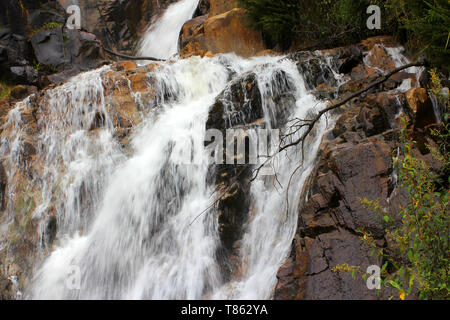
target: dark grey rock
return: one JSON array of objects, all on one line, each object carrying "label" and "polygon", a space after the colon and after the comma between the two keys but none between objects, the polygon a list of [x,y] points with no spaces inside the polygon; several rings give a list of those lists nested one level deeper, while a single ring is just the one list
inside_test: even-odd
[{"label": "dark grey rock", "polygon": [[29,66],[19,66],[17,67],[12,67],[11,66],[10,71],[12,78],[11,80],[18,83],[24,83],[33,85],[37,85],[38,83],[38,73],[33,67]]}]

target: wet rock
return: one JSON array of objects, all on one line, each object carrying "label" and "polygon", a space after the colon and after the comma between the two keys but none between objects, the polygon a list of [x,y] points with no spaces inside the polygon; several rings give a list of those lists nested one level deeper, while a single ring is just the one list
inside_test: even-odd
[{"label": "wet rock", "polygon": [[21,83],[33,85],[37,85],[39,80],[38,76],[39,74],[38,73],[33,67],[29,66],[18,66],[14,67],[11,67],[10,70],[12,81],[19,83]]},{"label": "wet rock", "polygon": [[[143,118],[143,113],[148,113],[157,105],[157,101],[155,85],[155,80],[148,72],[153,70],[154,65],[150,64],[142,67],[138,67],[132,62],[120,62],[111,66],[112,71],[105,72],[102,76],[106,99],[107,109],[120,140],[126,144],[125,140],[130,128],[138,124]],[[103,116],[99,114],[93,124],[91,130],[103,126]]]},{"label": "wet rock", "polygon": [[377,299],[376,293],[367,289],[366,285],[358,276],[354,279],[348,274],[341,274],[331,271],[333,267],[346,263],[364,268],[377,262],[371,257],[357,234],[356,230],[363,228],[381,239],[384,234],[383,226],[379,217],[362,206],[359,197],[364,196],[370,199],[385,199],[389,194],[389,176],[391,170],[390,147],[383,142],[375,139],[365,142],[361,137],[358,144],[340,143],[336,140],[337,145],[333,146],[333,140],[322,155],[310,188],[314,192],[300,209],[299,226],[290,259],[293,265],[291,274],[278,274],[279,282],[275,292],[276,299]]},{"label": "wet rock", "polygon": [[371,66],[379,69],[387,73],[395,69],[395,63],[383,47],[379,45],[375,45],[371,51],[369,53],[369,61]]},{"label": "wet rock", "polygon": [[52,244],[56,237],[58,227],[57,224],[57,219],[55,214],[49,216],[45,230],[43,238],[43,240],[46,246],[51,247]]},{"label": "wet rock", "polygon": [[15,294],[12,281],[10,280],[4,275],[2,270],[0,268],[0,300],[11,300],[15,299]]},{"label": "wet rock", "polygon": [[[392,152],[398,145],[400,123],[399,116],[408,112],[407,100],[402,92],[386,91],[398,87],[406,80],[411,79],[411,84],[415,84],[410,74],[400,74],[390,83],[374,88],[366,94],[351,101],[338,111],[340,115],[332,132],[322,143],[319,160],[308,184],[308,198],[300,208],[297,233],[292,244],[292,249],[288,258],[277,274],[278,281],[274,295],[274,299],[378,299],[376,292],[369,290],[359,274],[353,279],[349,273],[339,273],[332,270],[336,266],[346,264],[353,266],[360,266],[363,271],[371,264],[380,265],[380,261],[371,256],[359,237],[357,230],[363,229],[373,234],[381,246],[386,244],[384,227],[380,217],[363,206],[360,198],[364,197],[370,200],[381,200],[380,205],[395,213],[399,204],[405,205],[409,198],[400,190],[395,189],[392,164]],[[336,85],[331,79],[332,67],[348,75],[348,81],[336,90],[341,96],[352,93],[366,86],[376,79],[379,73],[376,69],[364,66],[361,55],[356,50],[345,58],[340,57],[337,49],[322,52],[330,57],[328,67],[320,67],[322,56],[317,54],[299,53],[292,55],[298,59],[298,69],[306,72],[305,79],[309,88],[317,88],[327,94],[325,90]],[[382,55],[387,54],[382,47],[376,47],[382,39],[365,41],[357,47],[381,55],[373,58],[374,64],[387,70],[393,66],[393,61],[383,61]],[[388,296],[391,292],[383,291],[381,298]],[[311,66],[305,67],[308,62]]]},{"label": "wet rock", "polygon": [[131,61],[124,61],[116,63],[112,66],[113,70],[118,71],[124,71],[136,69],[137,67],[136,63],[135,63]]},{"label": "wet rock", "polygon": [[33,86],[19,85],[12,88],[10,94],[12,97],[19,100],[24,98],[32,94],[37,92],[37,88]]},{"label": "wet rock", "polygon": [[[250,167],[245,165],[225,165],[215,165],[213,181],[216,183],[218,189],[217,194],[222,195],[217,205],[219,214],[219,233],[221,240],[222,247],[219,248],[218,254],[225,278],[230,277],[234,270],[232,265],[230,265],[230,257],[236,254],[236,249],[232,245],[241,238],[244,230],[243,226],[248,218],[248,214],[250,207],[250,200],[248,197],[250,190],[250,185],[249,181],[251,173]],[[216,129],[222,132],[223,137],[226,137],[226,129],[245,125],[253,122],[263,117],[261,98],[261,94],[258,88],[256,75],[252,73],[248,73],[241,78],[237,79],[217,98],[215,103],[210,112],[206,125],[206,129]],[[244,157],[247,155],[235,155],[238,157]],[[225,159],[225,152],[222,157]]]},{"label": "wet rock", "polygon": [[415,120],[415,128],[421,129],[427,126],[437,122],[432,103],[425,88],[416,88],[409,90],[406,94],[406,99],[409,106],[413,112]]},{"label": "wet rock", "polygon": [[[0,161],[0,211],[4,212],[2,211],[5,209],[6,201],[6,191],[8,179],[7,176],[5,169],[2,163]],[[1,293],[1,289],[0,291]]]},{"label": "wet rock", "polygon": [[216,101],[212,109],[206,125],[207,129],[212,128],[221,130],[227,128],[231,128],[239,125],[243,125],[251,123],[263,117],[263,113],[261,97],[261,93],[259,90],[255,73],[248,73],[241,78],[233,81],[228,90],[227,88]]},{"label": "wet rock", "polygon": [[[168,6],[177,0],[85,0],[77,2],[82,12],[81,21],[81,25],[83,29],[93,34],[109,48],[121,52],[132,55],[138,40],[153,22],[157,16],[161,15]],[[65,8],[73,4],[73,0],[59,0],[60,4]]]},{"label": "wet rock", "polygon": [[327,87],[333,87],[337,84],[331,67],[326,64],[324,57],[306,54],[299,55],[299,54],[292,56],[292,58],[297,61],[297,67],[302,75],[304,76],[308,90],[313,90],[320,86]]}]

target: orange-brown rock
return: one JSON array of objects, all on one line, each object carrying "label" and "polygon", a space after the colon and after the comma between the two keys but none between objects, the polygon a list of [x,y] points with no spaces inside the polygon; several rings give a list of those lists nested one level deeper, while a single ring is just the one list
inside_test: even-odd
[{"label": "orange-brown rock", "polygon": [[186,23],[183,29],[181,39],[182,55],[187,56],[198,55],[202,56],[209,51],[213,54],[234,52],[238,55],[245,57],[253,56],[265,49],[261,33],[248,27],[248,20],[244,9],[236,8],[227,12],[204,19],[206,17],[200,17]]},{"label": "orange-brown rock", "polygon": [[117,71],[125,71],[130,70],[138,68],[137,67],[136,63],[132,61],[122,61],[117,63],[112,67]]},{"label": "orange-brown rock", "polygon": [[372,49],[369,54],[369,62],[371,66],[380,69],[385,72],[389,72],[395,69],[395,65],[394,62],[387,52],[383,47],[379,45],[375,45]]},{"label": "orange-brown rock", "polygon": [[[134,62],[121,62],[111,67],[112,71],[105,72],[102,76],[105,91],[106,107],[112,118],[114,126],[120,131],[120,129],[129,128],[139,123],[142,119],[142,115],[141,111],[149,111],[155,103],[155,93],[152,86],[153,79],[148,72],[153,71],[157,64],[151,64],[137,68]],[[144,105],[151,107],[146,110],[142,110]],[[121,134],[124,132],[118,132]]]},{"label": "orange-brown rock", "polygon": [[436,122],[436,116],[435,116],[432,103],[425,88],[416,88],[409,90],[406,94],[406,99],[409,106],[413,112],[415,116],[415,128],[423,128],[427,126]]},{"label": "orange-brown rock", "polygon": [[376,37],[371,37],[362,41],[361,41],[360,45],[364,48],[365,51],[369,51],[373,49],[374,46],[382,44],[383,45],[389,47],[397,46],[399,45],[395,38],[391,36],[374,36]]}]

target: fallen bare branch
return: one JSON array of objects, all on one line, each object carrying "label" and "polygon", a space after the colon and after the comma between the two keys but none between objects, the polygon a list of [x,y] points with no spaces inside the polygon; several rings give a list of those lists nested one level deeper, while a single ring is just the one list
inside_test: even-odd
[{"label": "fallen bare branch", "polygon": [[104,48],[105,51],[110,54],[118,57],[130,60],[141,60],[160,61],[165,61],[164,59],[160,59],[152,57],[142,57],[130,56],[118,53],[115,52],[106,48]]},{"label": "fallen bare branch", "polygon": [[414,62],[395,69],[376,81],[348,96],[339,102],[331,105],[321,111],[312,119],[294,119],[289,122],[296,121],[292,126],[297,126],[294,131],[290,132],[285,138],[293,135],[305,128],[307,128],[298,139],[287,144],[279,147],[279,149],[272,155],[268,157],[264,163],[254,170],[255,174],[250,181],[253,182],[257,177],[260,171],[274,156],[291,147],[301,144],[302,146],[302,162],[304,158],[304,146],[305,140],[321,117],[328,112],[341,107],[356,97],[385,82],[393,75],[401,71],[412,67],[425,66],[426,62]]}]

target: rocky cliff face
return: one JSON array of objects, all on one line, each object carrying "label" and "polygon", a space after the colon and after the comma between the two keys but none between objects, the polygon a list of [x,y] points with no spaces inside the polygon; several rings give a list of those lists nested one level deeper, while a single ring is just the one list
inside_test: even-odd
[{"label": "rocky cliff face", "polygon": [[[145,113],[151,110],[140,107],[144,104],[150,108],[156,104],[156,98],[149,85],[153,80],[146,75],[152,64],[138,69],[134,63],[128,62],[116,64],[102,74],[103,89],[107,97],[106,110],[94,111],[97,102],[93,99],[86,110],[81,110],[77,117],[66,123],[60,120],[65,118],[65,110],[56,111],[50,103],[54,89],[46,89],[32,95],[27,99],[17,104],[6,104],[6,108],[15,108],[11,113],[3,109],[1,134],[4,149],[0,167],[1,214],[0,221],[2,227],[0,239],[0,295],[4,298],[16,298],[16,294],[28,285],[37,261],[50,251],[59,227],[57,218],[58,200],[47,207],[44,202],[42,182],[52,175],[49,171],[56,170],[63,170],[62,164],[64,156],[60,151],[55,154],[59,160],[49,162],[49,153],[39,141],[39,137],[52,127],[63,136],[70,133],[70,121],[80,121],[86,115],[84,126],[88,133],[88,137],[95,138],[101,128],[107,125],[104,111],[110,116],[110,125],[114,126],[117,143],[124,153],[131,152],[128,137],[132,127],[140,123]],[[67,108],[77,109],[77,98],[71,99],[67,97]],[[78,201],[89,202],[90,192],[86,190]],[[55,185],[51,193],[60,194],[59,187]],[[38,214],[41,204],[48,208]],[[85,96],[86,101],[92,97]],[[140,95],[138,100],[134,94]]]},{"label": "rocky cliff face", "polygon": [[2,80],[15,84],[24,84],[42,88],[52,83],[58,84],[72,76],[84,71],[99,67],[106,62],[107,58],[104,53],[101,42],[92,34],[84,31],[74,30],[68,30],[65,26],[67,16],[65,11],[58,1],[39,1],[4,1],[1,5],[2,16],[0,20],[0,69],[2,73]]},{"label": "rocky cliff face", "polygon": [[[139,38],[146,31],[149,26],[168,6],[177,0],[128,0],[124,1],[116,0],[87,0],[79,3],[82,14],[82,27],[95,35],[108,47],[120,52],[132,54]],[[70,0],[59,0],[59,2],[65,9],[74,2]]]},{"label": "rocky cliff face", "polygon": [[[279,282],[275,291],[275,299],[378,299],[376,292],[367,289],[365,281],[358,277],[354,278],[349,274],[333,272],[333,268],[339,265],[361,266],[364,272],[369,265],[381,266],[383,262],[371,256],[359,237],[358,229],[373,233],[379,246],[389,247],[381,218],[364,207],[361,202],[362,198],[380,202],[380,205],[394,214],[398,211],[398,207],[408,201],[408,196],[405,191],[398,188],[392,161],[399,147],[400,118],[405,117],[416,132],[419,139],[432,145],[435,143],[424,136],[424,128],[438,121],[435,116],[425,89],[401,90],[402,84],[415,82],[421,80],[402,71],[383,86],[375,89],[347,104],[342,110],[335,127],[328,137],[323,141],[320,154],[316,168],[304,192],[304,202],[299,211],[298,227],[292,246],[291,254],[278,273]],[[386,53],[391,39],[375,38],[363,42],[356,47],[367,52],[368,64],[364,65],[356,56],[352,57],[354,62],[351,69],[346,70],[351,79],[337,91],[342,94],[364,87],[376,74],[376,69],[388,71],[394,69],[395,61]],[[441,167],[433,161],[429,152],[423,149],[423,153],[417,152],[439,175]],[[389,297],[389,292],[382,291],[381,299]],[[422,95],[420,99],[410,98],[418,94]],[[420,107],[414,103],[419,100]]]},{"label": "rocky cliff face", "polygon": [[[420,79],[411,73],[401,72],[382,85],[351,101],[335,114],[337,121],[335,127],[323,140],[315,169],[299,198],[302,204],[298,213],[298,224],[290,255],[277,273],[278,283],[274,293],[274,299],[377,299],[376,293],[367,289],[364,282],[349,275],[333,273],[332,268],[343,263],[365,267],[381,263],[371,257],[359,238],[356,230],[364,228],[375,235],[380,245],[388,246],[381,220],[361,206],[359,198],[379,199],[383,205],[394,212],[407,196],[397,188],[391,160],[399,145],[400,116],[405,116],[420,142],[434,143],[424,136],[428,126],[437,121],[432,104]],[[58,228],[56,203],[38,217],[32,214],[42,203],[40,180],[46,168],[45,151],[41,149],[38,140],[44,129],[41,121],[53,117],[47,104],[54,88],[38,91],[34,86],[19,86],[14,89],[9,100],[0,99],[1,141],[18,142],[21,148],[13,164],[5,160],[14,150],[12,143],[0,163],[1,236],[0,241],[0,299],[15,299],[19,291],[28,286],[36,262],[51,250]],[[22,1],[26,11],[10,1],[0,4],[1,19],[10,19],[10,25],[0,31],[0,64],[4,73],[19,75],[22,82],[37,86],[51,82],[64,82],[63,74],[51,72],[43,74],[32,65],[33,58],[43,65],[62,69],[66,76],[97,67],[104,63],[105,57],[100,44],[92,34],[84,31],[71,32],[59,26],[46,30],[40,30],[27,39],[27,24],[14,24],[13,16],[38,27],[49,21],[64,21],[64,9],[55,1],[47,1],[53,14],[50,19],[29,1]],[[372,38],[357,45],[318,52],[299,52],[286,57],[296,63],[308,86],[318,98],[332,101],[366,86],[383,72],[392,70],[398,62],[392,56],[398,46],[391,38]],[[125,154],[133,151],[129,138],[146,113],[154,112],[160,98],[155,93],[155,80],[147,74],[158,64],[137,67],[133,62],[115,63],[101,73],[106,109],[90,115],[87,125],[89,134],[95,136],[103,125],[113,125],[116,142]],[[200,2],[197,17],[186,23],[180,36],[181,54],[186,57],[194,55],[204,56],[232,52],[248,57],[264,50],[261,34],[248,28],[244,10],[235,7],[237,1],[211,0]],[[212,179],[225,193],[218,203],[221,246],[218,254],[226,279],[239,278],[242,272],[239,262],[240,242],[244,226],[252,209],[247,198],[252,167],[218,166]],[[129,49],[134,35],[142,32],[149,21],[172,1],[128,1],[118,14],[112,1],[96,1],[103,15],[121,18],[105,25],[90,23],[98,18],[93,2],[85,1],[85,9],[91,12],[84,21],[105,41],[121,39],[122,48]],[[230,91],[222,92],[211,109],[206,127],[224,130],[231,127],[258,123],[263,113],[258,84],[253,74],[249,73],[233,82]],[[274,98],[278,106],[288,105],[293,93],[288,87]],[[225,94],[232,103],[237,114],[227,114],[222,98]],[[438,173],[440,169],[423,148],[418,152]],[[12,200],[5,195],[12,192],[17,196]],[[15,137],[20,122],[20,140]],[[279,81],[285,81],[285,74],[279,74]],[[28,95],[26,102],[14,103]],[[15,214],[6,216],[6,207]],[[280,108],[279,121],[285,121]],[[83,201],[90,201],[86,190]],[[106,124],[106,112],[111,123]],[[52,190],[56,196],[62,190]]]},{"label": "rocky cliff face", "polygon": [[12,0],[1,2],[0,7],[2,13],[0,17],[0,69],[4,78],[14,84],[24,84],[43,88],[50,84],[59,84],[78,73],[96,68],[107,62],[109,58],[103,50],[103,46],[124,53],[132,54],[138,42],[139,37],[146,31],[149,26],[174,0],[159,1],[155,0],[123,1],[83,1],[79,2],[81,17],[81,30],[70,30],[65,27],[67,16],[66,9],[73,1],[60,0],[34,1],[18,1]]}]

